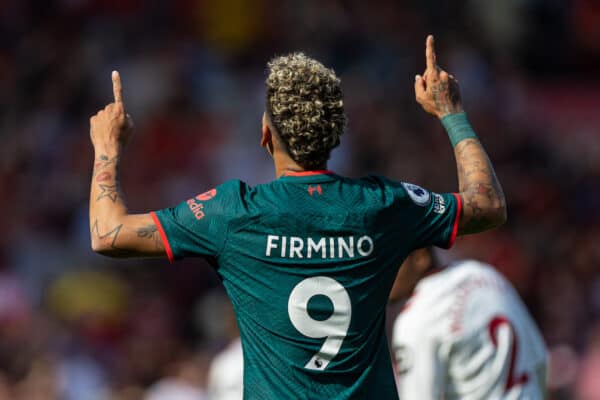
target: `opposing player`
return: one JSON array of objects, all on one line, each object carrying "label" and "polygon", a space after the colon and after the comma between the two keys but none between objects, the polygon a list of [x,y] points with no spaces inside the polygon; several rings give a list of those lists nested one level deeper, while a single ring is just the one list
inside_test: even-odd
[{"label": "opposing player", "polygon": [[207,383],[207,389],[211,400],[241,400],[243,397],[243,352],[241,342],[239,336],[230,341],[227,347],[215,356],[210,365]]},{"label": "opposing player", "polygon": [[125,111],[119,74],[113,73],[114,102],[91,119],[91,138],[96,154],[90,201],[91,245],[97,252],[112,256],[168,256],[169,260],[196,256],[208,258],[215,266],[234,307],[242,341],[244,357],[244,396],[248,399],[389,399],[397,397],[384,329],[387,298],[401,262],[411,250],[429,245],[451,246],[457,234],[479,232],[502,224],[506,218],[504,197],[487,156],[463,113],[456,81],[436,65],[433,37],[429,36],[426,45],[426,72],[415,79],[416,98],[425,110],[441,119],[450,137],[457,161],[460,194],[435,194],[417,186],[380,177],[349,179],[326,170],[331,150],[338,145],[346,124],[340,81],[333,71],[300,53],[274,59],[269,64],[266,101],[260,143],[273,158],[277,180],[254,188],[235,179],[172,207],[149,214],[129,215],[119,190],[117,176],[121,151],[132,135],[132,123]]},{"label": "opposing player", "polygon": [[547,359],[544,340],[512,285],[490,266],[473,260],[457,262],[440,269],[431,249],[420,249],[410,255],[401,267],[390,296],[391,300],[406,298],[412,294],[395,321],[392,340],[393,353],[395,357],[400,398],[408,400],[421,399],[474,400],[519,399],[544,400]]}]

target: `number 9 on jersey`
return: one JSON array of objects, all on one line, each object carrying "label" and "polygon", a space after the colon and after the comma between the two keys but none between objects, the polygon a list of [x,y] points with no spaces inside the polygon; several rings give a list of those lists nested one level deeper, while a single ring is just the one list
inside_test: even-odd
[{"label": "number 9 on jersey", "polygon": [[[315,370],[324,370],[330,362],[338,353],[347,334],[351,318],[351,303],[347,290],[338,282],[330,277],[318,276],[305,279],[298,283],[290,294],[288,304],[288,312],[290,320],[295,328],[304,336],[317,339],[326,338],[320,349],[306,364],[304,368]],[[333,306],[333,312],[327,319],[317,320],[311,317],[308,312],[308,304],[311,298],[318,295],[326,296],[331,302]]]}]

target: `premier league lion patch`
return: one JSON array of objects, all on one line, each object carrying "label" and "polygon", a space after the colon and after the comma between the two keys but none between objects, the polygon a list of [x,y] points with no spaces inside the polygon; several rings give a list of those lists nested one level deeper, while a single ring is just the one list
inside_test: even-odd
[{"label": "premier league lion patch", "polygon": [[409,183],[401,183],[414,203],[420,206],[424,206],[428,205],[431,199],[430,193],[426,190],[419,186]]}]

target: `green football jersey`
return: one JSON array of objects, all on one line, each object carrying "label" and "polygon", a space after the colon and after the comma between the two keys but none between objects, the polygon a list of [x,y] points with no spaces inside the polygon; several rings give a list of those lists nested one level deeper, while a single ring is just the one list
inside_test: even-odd
[{"label": "green football jersey", "polygon": [[284,176],[270,183],[252,187],[238,180],[229,181],[176,207],[162,210],[153,214],[171,260],[184,257],[203,256],[212,261],[233,304],[241,336],[244,358],[244,399],[398,399],[385,332],[385,315],[389,294],[400,264],[413,249],[431,245],[450,247],[456,235],[461,203],[458,195],[433,193],[418,186],[374,176],[357,179],[346,178],[327,171],[315,171]]}]

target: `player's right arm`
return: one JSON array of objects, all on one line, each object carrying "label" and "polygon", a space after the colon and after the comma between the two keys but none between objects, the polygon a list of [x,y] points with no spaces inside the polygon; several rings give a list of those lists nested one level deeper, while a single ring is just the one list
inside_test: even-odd
[{"label": "player's right arm", "polygon": [[458,173],[459,189],[459,195],[462,201],[462,214],[459,221],[458,235],[480,232],[502,225],[507,217],[505,197],[492,165],[481,143],[473,133],[464,113],[459,90],[458,81],[437,65],[433,36],[429,35],[426,42],[426,60],[427,66],[423,76],[417,75],[415,79],[415,93],[417,102],[422,106],[425,111],[438,117],[446,127],[453,143]]},{"label": "player's right arm", "polygon": [[175,259],[190,256],[215,257],[223,247],[227,233],[229,216],[236,211],[239,197],[241,181],[230,181],[211,190],[181,203],[177,206],[143,214],[132,214],[128,212],[119,184],[118,176],[120,161],[123,149],[131,138],[133,125],[129,115],[125,112],[120,75],[115,70],[112,74],[114,101],[90,119],[90,137],[96,154],[91,185],[89,211],[92,249],[101,254],[112,257],[167,257],[171,262]]},{"label": "player's right arm", "polygon": [[160,228],[151,214],[129,214],[119,184],[118,176],[120,161],[123,149],[133,134],[133,124],[125,109],[122,97],[122,89],[120,75],[115,70],[112,75],[114,100],[90,119],[90,137],[95,151],[95,160],[91,184],[89,210],[91,241],[92,249],[101,254],[113,257],[160,257],[168,254],[158,232]]}]

